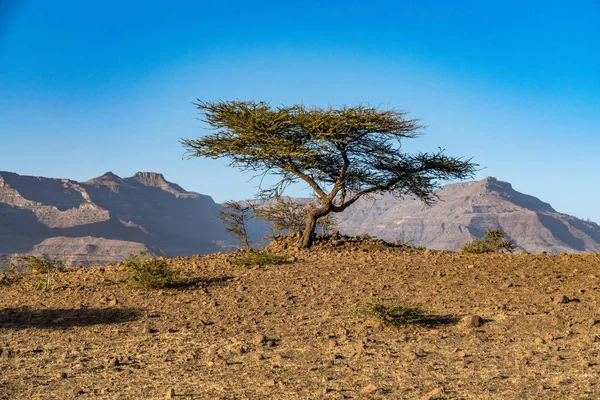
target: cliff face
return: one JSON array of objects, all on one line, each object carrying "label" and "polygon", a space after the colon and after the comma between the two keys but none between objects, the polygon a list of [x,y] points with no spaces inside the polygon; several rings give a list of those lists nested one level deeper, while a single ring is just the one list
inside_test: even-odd
[{"label": "cliff face", "polygon": [[40,254],[50,257],[67,258],[70,264],[80,264],[87,265],[119,261],[129,254],[144,250],[172,256],[214,252],[221,249],[217,242],[229,239],[224,230],[218,216],[219,207],[210,197],[186,191],[177,185],[166,181],[161,174],[141,172],[129,178],[121,178],[111,172],[82,183],[70,180],[23,176],[7,172],[0,172],[0,266],[6,266],[12,253],[29,253]]},{"label": "cliff face", "polygon": [[532,196],[515,191],[509,183],[490,177],[480,181],[447,185],[436,192],[440,200],[435,205],[428,206],[416,199],[397,199],[389,195],[378,197],[377,201],[362,199],[338,216],[339,225],[342,232],[353,233],[364,232],[389,241],[400,240],[436,249],[451,250],[458,250],[465,242],[482,236],[486,229],[500,229],[506,232],[519,247],[530,252],[600,252],[600,226],[592,222],[582,220],[556,211],[548,204]]}]

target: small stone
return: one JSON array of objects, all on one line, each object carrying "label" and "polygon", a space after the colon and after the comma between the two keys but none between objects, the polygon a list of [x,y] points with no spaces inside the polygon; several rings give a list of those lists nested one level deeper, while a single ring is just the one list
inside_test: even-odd
[{"label": "small stone", "polygon": [[175,392],[174,388],[168,388],[165,397],[165,399],[174,399],[176,395],[175,396]]},{"label": "small stone", "polygon": [[77,397],[85,393],[85,391],[81,388],[76,386],[76,387],[73,388],[72,391],[74,397]]},{"label": "small stone", "polygon": [[536,345],[540,345],[544,344],[544,340],[543,339],[538,337],[539,338],[536,338],[534,342]]},{"label": "small stone", "polygon": [[553,298],[553,302],[557,304],[564,304],[569,302],[569,298],[567,296],[563,295],[558,295]]},{"label": "small stone", "polygon": [[115,367],[119,365],[119,360],[115,357],[111,357],[113,358],[105,359],[105,364],[106,368],[108,368]]},{"label": "small stone", "polygon": [[113,307],[117,305],[119,303],[117,299],[113,299],[108,302],[108,305]]},{"label": "small stone", "polygon": [[256,334],[253,339],[253,343],[257,345],[261,345],[265,344],[266,340],[266,338],[265,336],[261,334]]},{"label": "small stone", "polygon": [[60,373],[59,376],[60,379],[65,379],[69,376],[68,375],[67,373],[63,371],[63,372]]},{"label": "small stone", "polygon": [[379,389],[376,385],[372,384],[369,384],[361,390],[361,393],[366,394],[375,392],[379,390]]},{"label": "small stone", "polygon": [[462,321],[467,326],[474,327],[478,327],[482,326],[484,322],[483,318],[477,315],[471,315],[464,317]]},{"label": "small stone", "polygon": [[276,381],[274,379],[270,379],[265,382],[265,386],[271,387],[276,385]]},{"label": "small stone", "polygon": [[149,325],[145,325],[143,329],[143,333],[146,334],[150,334],[155,332],[156,331],[152,329]]},{"label": "small stone", "polygon": [[431,397],[437,396],[443,393],[444,392],[444,388],[442,387],[438,387],[429,392],[428,395]]}]

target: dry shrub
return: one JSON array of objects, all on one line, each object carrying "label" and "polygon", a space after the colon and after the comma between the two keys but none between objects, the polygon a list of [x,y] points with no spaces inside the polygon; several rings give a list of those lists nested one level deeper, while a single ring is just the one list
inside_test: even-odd
[{"label": "dry shrub", "polygon": [[506,232],[496,229],[493,230],[489,229],[485,233],[484,238],[475,240],[464,244],[461,250],[463,252],[476,254],[495,253],[512,252],[516,249],[516,245],[511,240],[505,239],[507,236]]},{"label": "dry shrub", "polygon": [[130,255],[123,263],[127,276],[127,281],[131,286],[142,289],[160,289],[174,283],[176,274],[164,259],[158,258],[146,258],[143,253],[139,255]]}]

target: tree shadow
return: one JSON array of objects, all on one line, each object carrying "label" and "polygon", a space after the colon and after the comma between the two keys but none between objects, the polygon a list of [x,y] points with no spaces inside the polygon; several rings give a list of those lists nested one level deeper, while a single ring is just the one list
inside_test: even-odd
[{"label": "tree shadow", "polygon": [[35,310],[28,307],[22,307],[20,308],[9,308],[0,310],[0,328],[18,330],[31,328],[52,330],[59,329],[65,329],[77,326],[84,326],[117,324],[136,320],[140,318],[142,310],[131,308],[91,308],[69,309],[47,309]]},{"label": "tree shadow", "polygon": [[233,278],[232,276],[217,276],[219,277],[203,278],[194,278],[182,279],[172,283],[167,286],[168,288],[179,289],[183,289],[197,287],[203,287],[205,288],[211,286],[224,286],[228,284]]},{"label": "tree shadow", "polygon": [[438,327],[457,324],[461,319],[457,317],[452,315],[427,315],[415,323],[428,328],[436,328]]}]

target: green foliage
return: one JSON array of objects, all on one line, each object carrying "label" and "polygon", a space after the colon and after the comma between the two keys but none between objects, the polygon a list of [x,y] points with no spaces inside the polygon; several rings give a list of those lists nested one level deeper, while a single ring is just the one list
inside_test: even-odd
[{"label": "green foliage", "polygon": [[[273,234],[282,233],[291,233],[302,232],[305,226],[307,215],[318,206],[313,203],[302,203],[289,199],[280,197],[273,203],[254,207],[255,215],[269,224]],[[317,226],[320,227],[323,234],[330,232],[335,226],[335,222],[332,215],[328,215],[317,219]]]},{"label": "green foliage", "polygon": [[283,256],[271,253],[260,251],[255,249],[251,249],[243,252],[243,254],[230,261],[234,264],[243,266],[266,265],[273,265],[284,264],[289,262],[287,258]]},{"label": "green foliage", "polygon": [[9,270],[10,270],[16,273],[20,272],[43,273],[59,272],[65,270],[65,264],[64,260],[56,259],[43,259],[43,258],[31,255],[19,256],[14,257]]},{"label": "green foliage", "polygon": [[426,315],[424,311],[418,308],[406,306],[402,304],[388,304],[379,302],[377,303],[370,303],[366,306],[359,309],[359,312],[367,314],[376,318],[385,324],[398,325],[422,323],[426,319]]},{"label": "green foliage", "polygon": [[245,206],[235,201],[226,201],[219,213],[221,221],[226,225],[225,229],[238,239],[244,248],[250,248],[246,226],[246,221],[252,218],[252,207],[247,205]]},{"label": "green foliage", "polygon": [[199,101],[196,105],[203,116],[203,120],[216,131],[197,139],[181,139],[188,157],[227,158],[230,166],[255,173],[259,176],[274,175],[280,178],[275,184],[260,191],[262,197],[271,198],[280,196],[290,184],[301,180],[309,185],[317,199],[318,207],[309,213],[301,245],[309,248],[316,225],[316,221],[332,212],[342,212],[362,196],[391,191],[395,196],[413,195],[427,203],[435,201],[434,189],[439,188],[439,180],[464,179],[472,176],[477,165],[461,158],[446,156],[442,149],[432,153],[409,154],[402,151],[401,140],[419,137],[421,127],[416,119],[409,119],[406,112],[393,109],[382,110],[365,105],[321,108],[299,105],[272,107],[268,102],[238,101],[207,102]]},{"label": "green foliage", "polygon": [[56,259],[43,259],[43,258],[31,255],[27,255],[25,256],[18,256],[14,257],[8,270],[7,271],[8,274],[22,274],[26,273],[35,274],[45,274],[45,277],[39,279],[34,283],[34,287],[38,290],[49,290],[57,273],[63,271],[65,268],[65,264],[64,260]]},{"label": "green foliage", "polygon": [[477,254],[492,253],[513,252],[516,248],[515,244],[510,240],[504,239],[508,236],[505,232],[497,229],[488,229],[485,233],[484,238],[480,239],[476,239],[471,242],[465,243],[462,248],[462,252]]},{"label": "green foliage", "polygon": [[158,258],[145,258],[143,252],[138,255],[132,255],[125,259],[123,263],[124,268],[127,274],[127,280],[131,286],[142,289],[160,289],[174,283],[176,274],[164,259]]}]

